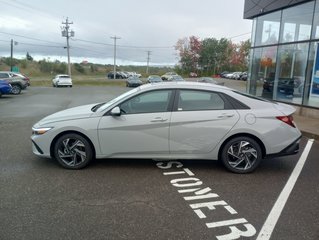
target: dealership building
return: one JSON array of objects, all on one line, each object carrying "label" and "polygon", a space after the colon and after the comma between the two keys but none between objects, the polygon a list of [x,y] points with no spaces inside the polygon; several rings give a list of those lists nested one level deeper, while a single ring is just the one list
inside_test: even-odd
[{"label": "dealership building", "polygon": [[299,110],[310,116],[319,117],[319,25],[319,0],[245,0],[244,14],[244,18],[253,20],[252,35],[251,41],[252,45],[249,60],[249,74],[247,87],[247,91],[251,94],[269,99],[292,104],[299,106]]}]

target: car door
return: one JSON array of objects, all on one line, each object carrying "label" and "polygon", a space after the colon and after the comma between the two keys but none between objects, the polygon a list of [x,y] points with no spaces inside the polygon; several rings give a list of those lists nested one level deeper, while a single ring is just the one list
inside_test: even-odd
[{"label": "car door", "polygon": [[150,158],[155,157],[158,155],[169,155],[169,144],[168,140],[169,128],[169,124],[171,116],[171,108],[173,102],[174,90],[157,90],[144,93],[142,93],[127,100],[118,105],[122,112],[120,116],[112,116],[107,114],[101,118],[98,128],[98,133],[102,155],[109,157],[145,157]]},{"label": "car door", "polygon": [[192,90],[180,90],[177,94],[175,105],[177,111],[172,112],[170,131],[170,152],[172,155],[177,154],[189,154],[206,153],[211,152],[225,135],[226,135],[239,119],[239,115],[235,109],[231,109],[225,98],[223,98],[221,94],[216,92]]}]

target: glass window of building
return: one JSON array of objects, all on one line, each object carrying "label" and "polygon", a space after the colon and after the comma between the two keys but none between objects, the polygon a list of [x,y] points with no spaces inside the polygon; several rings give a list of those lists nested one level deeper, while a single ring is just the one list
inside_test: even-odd
[{"label": "glass window of building", "polygon": [[313,107],[319,107],[319,49],[319,45],[316,41],[316,43],[312,43],[310,49],[308,65],[308,69],[307,71],[309,75],[309,79],[305,85],[305,94],[307,94],[307,97],[304,104]]},{"label": "glass window of building", "polygon": [[274,44],[278,43],[279,38],[280,24],[281,15],[281,11],[280,11],[272,13],[257,18],[255,46]]},{"label": "glass window of building", "polygon": [[269,46],[271,47],[257,48],[253,49],[253,54],[251,66],[251,73],[249,85],[249,93],[257,96],[261,96],[265,98],[272,99],[273,95],[272,92],[272,88],[271,84],[273,84],[275,78],[276,60],[277,50],[277,46]]},{"label": "glass window of building", "polygon": [[314,2],[310,2],[305,4],[304,4],[293,7],[283,10],[282,17],[280,40],[281,43],[290,42],[301,41],[305,40],[309,40],[311,35],[311,30],[314,8]]},{"label": "glass window of building", "polygon": [[314,18],[313,23],[313,27],[312,38],[315,39],[319,39],[319,0],[317,3],[316,1],[315,7]]},{"label": "glass window of building", "polygon": [[302,102],[303,93],[306,76],[306,71],[308,55],[308,51],[309,43],[302,43],[296,44],[283,45],[279,47],[278,54],[278,58],[277,69],[275,79],[273,86],[273,99],[281,101],[294,103],[301,104]]}]

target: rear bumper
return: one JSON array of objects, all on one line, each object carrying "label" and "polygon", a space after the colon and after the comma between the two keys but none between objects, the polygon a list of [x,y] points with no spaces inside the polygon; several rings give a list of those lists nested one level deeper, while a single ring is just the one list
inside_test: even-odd
[{"label": "rear bumper", "polygon": [[284,156],[297,154],[299,151],[299,144],[302,136],[300,135],[297,139],[284,149],[278,153],[272,154],[267,155],[266,158],[279,157]]}]

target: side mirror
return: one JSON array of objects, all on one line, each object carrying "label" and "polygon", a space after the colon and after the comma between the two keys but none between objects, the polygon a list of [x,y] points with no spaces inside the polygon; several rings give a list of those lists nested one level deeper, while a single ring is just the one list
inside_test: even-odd
[{"label": "side mirror", "polygon": [[119,107],[116,107],[112,109],[110,113],[111,116],[120,116],[121,115],[121,111]]}]

